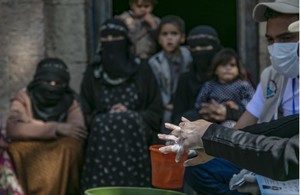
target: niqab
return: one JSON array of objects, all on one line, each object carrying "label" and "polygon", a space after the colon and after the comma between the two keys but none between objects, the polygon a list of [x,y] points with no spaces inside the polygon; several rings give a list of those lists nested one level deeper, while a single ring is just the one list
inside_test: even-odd
[{"label": "niqab", "polygon": [[210,45],[214,48],[211,50],[191,51],[192,59],[193,57],[192,69],[196,74],[202,77],[206,75],[207,75],[208,72],[210,68],[212,60],[214,56],[222,47],[219,40],[217,32],[212,27],[205,25],[201,25],[192,29],[189,34],[187,40],[188,45],[191,47],[202,46],[206,46]]},{"label": "niqab", "polygon": [[[32,102],[32,107],[34,118],[45,121],[65,121],[67,116],[67,112],[72,103],[74,99],[73,91],[69,87],[70,74],[66,65],[62,60],[55,58],[48,58],[41,61],[38,65],[33,79],[30,83],[27,88]],[[59,85],[51,85],[49,81],[55,81]]]},{"label": "niqab", "polygon": [[118,19],[113,18],[106,21],[100,28],[100,36],[103,37],[110,35],[116,37],[121,36],[125,38],[120,40],[104,41],[101,42],[101,60],[103,67],[103,71],[112,79],[127,78],[134,74],[138,68],[137,64],[132,62],[129,49],[130,47],[130,41],[128,35],[128,29],[124,22]]}]

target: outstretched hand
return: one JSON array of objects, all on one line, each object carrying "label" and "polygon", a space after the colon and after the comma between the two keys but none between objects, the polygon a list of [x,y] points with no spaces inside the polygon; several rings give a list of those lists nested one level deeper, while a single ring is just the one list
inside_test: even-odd
[{"label": "outstretched hand", "polygon": [[185,161],[185,166],[190,166],[206,162],[213,158],[205,153],[203,148],[202,137],[205,132],[211,123],[207,121],[203,120],[198,120],[192,122],[182,116],[182,121],[178,126],[173,124],[167,123],[165,124],[166,128],[172,130],[171,135],[162,134],[158,134],[159,139],[167,141],[171,141],[174,143],[173,145],[165,146],[159,149],[162,153],[168,154],[166,153],[176,152],[177,154],[175,160],[177,162],[179,162],[185,152],[190,151],[188,150],[193,149],[197,151],[198,156],[192,159]]}]

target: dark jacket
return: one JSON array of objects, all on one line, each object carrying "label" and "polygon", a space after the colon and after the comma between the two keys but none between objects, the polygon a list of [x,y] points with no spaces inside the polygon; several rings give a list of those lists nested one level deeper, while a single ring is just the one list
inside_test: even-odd
[{"label": "dark jacket", "polygon": [[215,124],[210,125],[202,138],[204,148],[207,154],[217,157],[220,157],[228,160],[239,166],[261,175],[268,177],[275,180],[282,180],[299,179],[299,115],[291,115],[293,116],[284,117],[270,122],[253,125],[240,130],[231,129]]},{"label": "dark jacket", "polygon": [[173,123],[178,124],[181,120],[181,116],[186,112],[194,108],[194,105],[198,94],[202,86],[207,79],[198,79],[196,75],[192,72],[191,71],[189,72],[183,73],[179,78],[176,92],[175,92],[173,104],[174,106],[172,114],[172,119],[171,119]]},{"label": "dark jacket", "polygon": [[[155,78],[149,64],[140,63],[138,70],[125,82],[134,82],[138,89],[140,103],[137,110],[135,110],[139,112],[149,128],[153,131],[159,131],[161,123],[163,110],[161,97]],[[84,74],[83,81],[81,85],[81,98],[83,109],[86,119],[87,125],[89,125],[96,113],[101,113],[103,109],[103,105],[100,105],[99,101],[97,101],[99,96],[99,92],[103,84],[103,80],[101,76],[98,78],[95,77],[95,70],[99,68],[99,64],[93,64],[88,66]]]}]

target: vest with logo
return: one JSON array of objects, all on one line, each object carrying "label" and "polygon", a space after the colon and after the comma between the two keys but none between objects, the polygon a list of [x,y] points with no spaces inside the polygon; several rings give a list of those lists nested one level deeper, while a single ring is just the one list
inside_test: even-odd
[{"label": "vest with logo", "polygon": [[279,110],[281,106],[282,99],[284,94],[288,78],[284,77],[283,75],[279,73],[271,66],[269,66],[262,72],[260,80],[262,88],[265,101],[261,115],[258,121],[259,123],[264,122],[268,122],[272,120],[273,119],[277,119],[280,115]]}]

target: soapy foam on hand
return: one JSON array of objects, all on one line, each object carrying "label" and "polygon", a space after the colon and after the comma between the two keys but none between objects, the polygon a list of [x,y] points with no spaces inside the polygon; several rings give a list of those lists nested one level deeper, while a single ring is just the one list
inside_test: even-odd
[{"label": "soapy foam on hand", "polygon": [[172,145],[171,148],[172,152],[178,152],[180,148],[179,144],[174,144],[176,145]]}]

